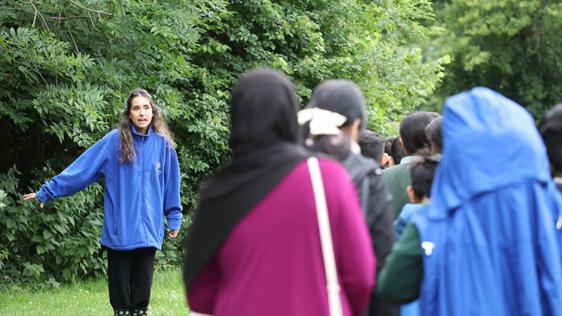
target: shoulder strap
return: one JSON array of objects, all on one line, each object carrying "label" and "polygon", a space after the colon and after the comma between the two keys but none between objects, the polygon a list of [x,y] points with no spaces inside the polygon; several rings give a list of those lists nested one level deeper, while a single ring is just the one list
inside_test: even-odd
[{"label": "shoulder strap", "polygon": [[364,217],[367,218],[368,211],[369,205],[369,187],[370,183],[369,178],[369,174],[367,174],[364,179],[362,183],[361,194],[362,209]]},{"label": "shoulder strap", "polygon": [[324,188],[318,161],[317,157],[311,157],[307,161],[311,178],[316,206],[322,252],[325,270],[330,316],[342,316],[343,314],[340,298],[340,289],[337,276],[332,238],[329,224],[329,220]]}]

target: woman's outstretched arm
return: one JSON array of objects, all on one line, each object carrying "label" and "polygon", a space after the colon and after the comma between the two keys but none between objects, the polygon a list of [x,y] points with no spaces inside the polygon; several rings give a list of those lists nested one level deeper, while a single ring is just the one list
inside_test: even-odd
[{"label": "woman's outstretched arm", "polygon": [[108,157],[106,149],[110,142],[112,133],[110,133],[88,149],[81,155],[70,165],[58,175],[52,178],[41,186],[40,190],[34,193],[28,193],[23,196],[24,200],[38,199],[41,207],[48,201],[60,197],[71,195],[83,189],[92,183],[97,181],[101,176],[101,171],[103,166],[106,162]]}]

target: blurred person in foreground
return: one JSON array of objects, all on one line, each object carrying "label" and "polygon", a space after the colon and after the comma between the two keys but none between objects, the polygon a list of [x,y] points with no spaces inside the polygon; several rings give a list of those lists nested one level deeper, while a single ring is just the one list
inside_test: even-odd
[{"label": "blurred person in foreground", "polygon": [[475,315],[514,316],[521,315],[562,315],[562,272],[559,242],[561,223],[562,202],[551,178],[545,148],[531,116],[518,104],[487,88],[476,88],[449,98],[445,104],[442,129],[443,152],[431,190],[431,200],[428,207],[414,214],[399,241],[394,247],[380,276],[377,291],[383,299],[396,303],[406,303],[419,298],[420,316],[458,315]]},{"label": "blurred person in foreground", "polygon": [[[193,223],[184,241],[185,249],[183,275],[187,298],[191,311],[219,316],[226,315],[328,315],[328,300],[315,203],[307,162],[310,155],[298,142],[299,128],[297,120],[298,104],[294,86],[287,77],[273,70],[255,70],[243,75],[233,89],[231,99],[231,123],[230,146],[232,150],[232,159],[204,183]],[[360,315],[366,307],[375,279],[375,259],[354,186],[345,169],[333,160],[319,159],[328,209],[334,251],[344,315]]]},{"label": "blurred person in foreground", "polygon": [[[353,82],[348,80],[337,79],[324,81],[315,88],[310,101],[306,109],[299,112],[299,123],[303,124],[306,136],[305,145],[312,151],[329,155],[341,162],[348,172],[353,180],[359,193],[363,213],[371,236],[373,249],[377,260],[377,272],[384,265],[384,261],[390,251],[394,241],[393,234],[393,216],[391,206],[391,197],[377,161],[363,156],[357,141],[365,131],[366,121],[366,111],[365,102],[360,88]],[[399,307],[381,302],[373,291],[367,315],[373,315],[390,316],[399,314]],[[379,150],[382,154],[382,139]]]}]

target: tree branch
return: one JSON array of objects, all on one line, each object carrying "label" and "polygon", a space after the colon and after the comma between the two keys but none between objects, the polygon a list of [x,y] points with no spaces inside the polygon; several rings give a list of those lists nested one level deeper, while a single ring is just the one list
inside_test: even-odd
[{"label": "tree branch", "polygon": [[28,0],[29,4],[30,3],[34,10],[34,18],[32,26],[35,26],[36,19],[37,15],[39,15],[42,21],[45,28],[48,29],[50,29],[49,28],[43,16],[40,11],[39,11],[35,5],[32,0]]},{"label": "tree branch", "polygon": [[34,15],[34,17],[32,25],[34,28],[35,26],[37,16],[37,12],[39,11],[35,10]]},{"label": "tree branch", "polygon": [[76,19],[88,18],[88,16],[49,16],[51,17],[46,17],[49,19],[61,21],[65,20]]},{"label": "tree branch", "polygon": [[92,25],[92,26],[95,30],[99,32],[100,30],[96,27],[92,17],[90,13],[91,12],[88,12],[88,16]]},{"label": "tree branch", "polygon": [[69,33],[75,48],[76,52],[79,53],[79,51],[78,47],[71,30],[68,24],[69,23],[65,23],[67,27]]},{"label": "tree branch", "polygon": [[71,3],[83,9],[84,10],[91,12],[97,13],[98,15],[102,14],[110,16],[113,14],[100,10],[92,9],[85,7],[82,5],[72,0],[70,0]]}]

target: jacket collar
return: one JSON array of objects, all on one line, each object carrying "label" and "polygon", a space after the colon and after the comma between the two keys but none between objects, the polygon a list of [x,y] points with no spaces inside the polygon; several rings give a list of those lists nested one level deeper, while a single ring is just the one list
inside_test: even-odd
[{"label": "jacket collar", "polygon": [[407,164],[412,162],[417,161],[421,159],[421,158],[422,157],[413,155],[411,156],[406,156],[401,159],[400,164]]},{"label": "jacket collar", "polygon": [[132,123],[131,124],[131,129],[133,134],[142,137],[150,137],[152,133],[152,128],[151,123],[149,126],[146,134],[142,134],[137,130],[136,126]]}]

